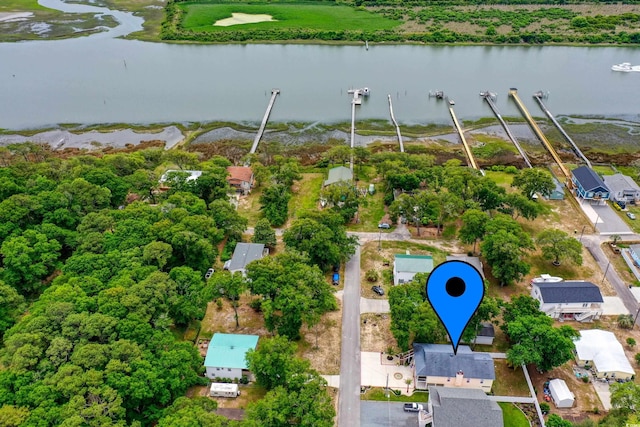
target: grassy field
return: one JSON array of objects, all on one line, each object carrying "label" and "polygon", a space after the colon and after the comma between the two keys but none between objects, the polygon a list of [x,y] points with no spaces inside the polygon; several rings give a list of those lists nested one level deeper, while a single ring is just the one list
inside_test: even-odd
[{"label": "grassy field", "polygon": [[[337,31],[352,30],[373,31],[391,29],[399,25],[399,21],[392,20],[373,13],[346,6],[337,6],[329,3],[316,5],[308,4],[247,4],[192,3],[188,2],[179,4],[185,11],[182,27],[189,30],[198,31],[241,31],[259,29],[263,30],[272,29],[304,29]],[[230,27],[221,27],[213,25],[216,21],[231,17],[232,13],[259,14],[269,14],[277,21],[238,25]]]},{"label": "grassy field", "polygon": [[37,0],[3,0],[0,4],[0,12],[19,11],[25,11],[50,10],[38,4]]},{"label": "grassy field", "polygon": [[521,410],[514,405],[510,403],[499,402],[499,406],[502,408],[504,421],[504,427],[528,427],[530,426],[529,422],[526,417]]},{"label": "grassy field", "polygon": [[426,403],[428,400],[428,392],[424,391],[418,391],[414,392],[411,396],[401,395],[399,396],[393,393],[390,393],[389,397],[386,396],[383,388],[372,388],[361,395],[361,400],[385,401],[398,402],[417,402]]}]

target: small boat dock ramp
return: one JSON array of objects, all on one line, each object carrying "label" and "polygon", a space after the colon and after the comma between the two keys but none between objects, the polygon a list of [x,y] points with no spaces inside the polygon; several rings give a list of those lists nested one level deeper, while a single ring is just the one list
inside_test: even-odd
[{"label": "small boat dock ramp", "polygon": [[480,96],[485,100],[504,129],[508,137],[514,145],[520,154],[526,164],[530,168],[532,168],[532,164],[530,162],[528,157],[515,137],[504,120],[497,107],[495,103],[495,99],[497,99],[497,94],[487,90],[487,91],[480,92]]},{"label": "small boat dock ramp", "polygon": [[250,151],[250,154],[254,154],[256,151],[260,140],[263,134],[277,96],[281,91],[278,89],[272,89],[271,93],[271,97],[259,129],[257,133]]},{"label": "small boat dock ramp", "polygon": [[474,158],[470,147],[465,138],[463,130],[459,123],[454,111],[453,106],[456,103],[449,99],[449,111],[453,121],[455,130],[458,134],[464,150],[468,162],[468,166],[476,170],[480,170]]},{"label": "small boat dock ramp", "polygon": [[396,120],[394,115],[392,103],[392,99],[390,94],[388,94],[389,109],[390,113],[391,119],[396,129],[396,131],[398,138],[400,148],[400,152],[404,153],[404,149],[403,142],[399,126]]},{"label": "small boat dock ramp", "polygon": [[351,102],[352,106],[351,123],[351,140],[350,145],[352,149],[355,147],[355,107],[362,104],[362,97],[367,97],[370,95],[370,91],[368,87],[366,87],[359,89],[352,89],[348,90],[348,94],[352,94],[352,98]]}]

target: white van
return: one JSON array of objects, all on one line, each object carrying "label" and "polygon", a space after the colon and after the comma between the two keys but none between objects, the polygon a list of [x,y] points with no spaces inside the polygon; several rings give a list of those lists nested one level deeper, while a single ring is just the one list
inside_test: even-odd
[{"label": "white van", "polygon": [[237,384],[227,383],[212,383],[210,389],[210,397],[230,397],[234,398],[240,395],[240,391]]}]

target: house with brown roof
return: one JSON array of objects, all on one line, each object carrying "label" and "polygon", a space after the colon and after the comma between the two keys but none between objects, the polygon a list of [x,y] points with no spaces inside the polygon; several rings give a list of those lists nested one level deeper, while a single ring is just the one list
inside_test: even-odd
[{"label": "house with brown roof", "polygon": [[239,193],[245,195],[249,193],[253,187],[255,183],[254,175],[250,167],[242,166],[230,166],[226,168],[228,173],[227,181],[231,187],[235,189]]}]

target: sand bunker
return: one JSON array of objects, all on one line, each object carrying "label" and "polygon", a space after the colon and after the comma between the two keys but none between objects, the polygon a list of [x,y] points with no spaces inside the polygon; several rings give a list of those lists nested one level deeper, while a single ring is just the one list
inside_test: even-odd
[{"label": "sand bunker", "polygon": [[254,14],[236,13],[232,13],[232,17],[219,20],[214,23],[214,26],[221,26],[225,27],[229,26],[245,24],[255,23],[276,21],[271,15],[263,14]]}]

